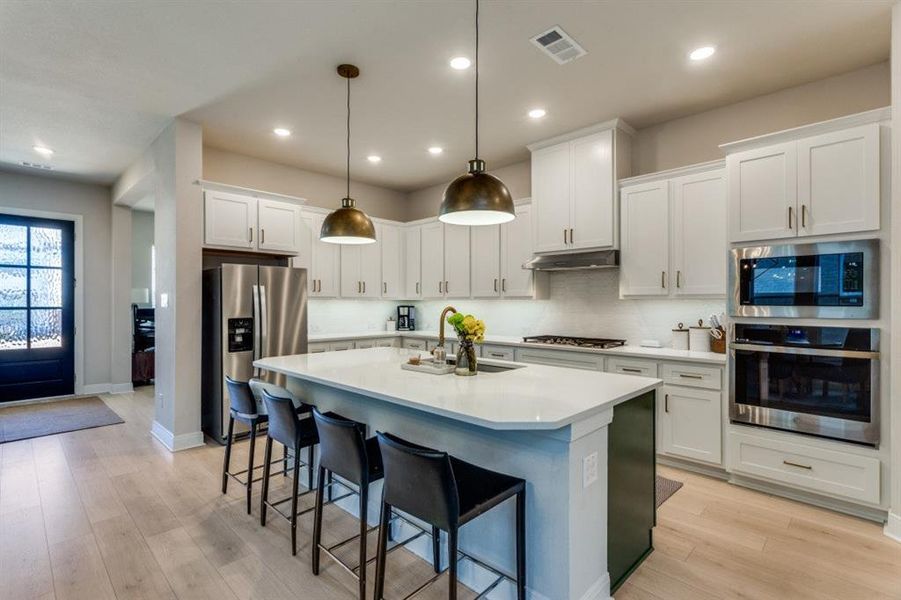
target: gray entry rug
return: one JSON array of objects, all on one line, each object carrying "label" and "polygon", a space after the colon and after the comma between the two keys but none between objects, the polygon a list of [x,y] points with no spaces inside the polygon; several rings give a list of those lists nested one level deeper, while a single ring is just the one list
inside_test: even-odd
[{"label": "gray entry rug", "polygon": [[658,508],[665,502],[683,486],[683,483],[657,475],[656,477],[655,486],[656,508]]},{"label": "gray entry rug", "polygon": [[124,421],[97,396],[68,400],[47,402],[0,408],[0,443],[3,443],[73,431],[123,423]]}]

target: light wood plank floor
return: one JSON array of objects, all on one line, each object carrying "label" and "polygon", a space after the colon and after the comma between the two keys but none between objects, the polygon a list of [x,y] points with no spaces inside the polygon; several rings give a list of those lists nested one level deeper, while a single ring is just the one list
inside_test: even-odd
[{"label": "light wood plank floor", "polygon": [[[85,598],[154,599],[354,599],[356,586],[340,568],[325,559],[319,578],[309,572],[311,518],[300,518],[297,557],[290,556],[288,523],[273,517],[265,529],[259,526],[256,501],[252,518],[244,513],[241,489],[232,483],[227,496],[219,494],[222,447],[213,444],[172,455],[148,435],[153,407],[152,389],[144,388],[137,393],[103,397],[127,421],[123,424],[0,445],[0,600]],[[616,600],[795,599],[901,599],[901,547],[883,536],[879,525],[741,488],[683,471],[661,468],[663,473],[686,484],[661,508],[655,536],[656,550],[616,595]],[[400,598],[430,576],[429,564],[401,550],[389,561],[389,598]],[[334,508],[326,512],[327,542],[338,541],[354,533],[355,521]],[[443,579],[421,598],[447,597]],[[272,493],[282,498],[286,483],[276,480]],[[235,465],[247,460],[242,445],[235,453]],[[357,551],[349,544],[348,559]],[[467,589],[460,597],[475,597]]]}]

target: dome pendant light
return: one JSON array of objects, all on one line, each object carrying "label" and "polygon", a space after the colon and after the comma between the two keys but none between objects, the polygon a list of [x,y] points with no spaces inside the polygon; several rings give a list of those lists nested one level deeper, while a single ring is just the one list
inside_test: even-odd
[{"label": "dome pendant light", "polygon": [[476,102],[475,119],[475,158],[468,163],[469,167],[468,172],[452,181],[445,190],[438,217],[440,221],[451,224],[472,226],[493,225],[512,221],[515,217],[513,200],[507,187],[496,177],[485,172],[486,162],[478,158],[479,142],[479,104],[478,100],[479,84],[479,0],[476,0],[475,22],[476,26],[475,53]]},{"label": "dome pendant light", "polygon": [[320,233],[320,241],[339,244],[367,244],[376,242],[375,228],[370,218],[363,212],[355,207],[355,200],[350,195],[350,80],[359,76],[359,70],[355,65],[343,64],[338,66],[337,71],[339,75],[347,80],[347,138],[346,197],[342,199],[341,208],[329,214],[324,220]]}]

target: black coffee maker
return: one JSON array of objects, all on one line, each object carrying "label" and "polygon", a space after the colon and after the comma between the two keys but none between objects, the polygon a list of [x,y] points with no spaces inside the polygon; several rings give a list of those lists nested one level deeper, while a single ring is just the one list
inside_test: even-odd
[{"label": "black coffee maker", "polygon": [[397,308],[397,331],[415,331],[415,307],[412,305],[399,305]]}]

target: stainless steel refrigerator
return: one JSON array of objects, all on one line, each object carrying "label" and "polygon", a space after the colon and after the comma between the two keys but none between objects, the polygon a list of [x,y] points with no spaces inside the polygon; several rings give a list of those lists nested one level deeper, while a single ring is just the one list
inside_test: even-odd
[{"label": "stainless steel refrigerator", "polygon": [[252,361],[264,357],[307,353],[307,273],[306,269],[248,264],[223,264],[219,267],[203,271],[202,356],[202,426],[205,433],[220,443],[224,442],[227,429],[230,402],[224,376],[245,382],[253,377],[281,386],[285,386],[285,376],[255,369]]}]

